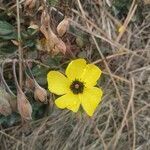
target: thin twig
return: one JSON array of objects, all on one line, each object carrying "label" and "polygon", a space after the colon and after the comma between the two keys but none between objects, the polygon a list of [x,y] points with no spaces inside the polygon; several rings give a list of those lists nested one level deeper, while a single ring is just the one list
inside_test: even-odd
[{"label": "thin twig", "polygon": [[19,0],[16,0],[17,10],[17,26],[18,40],[18,48],[19,62],[19,83],[21,90],[22,88],[22,86],[23,82],[22,84],[23,80],[23,68],[22,63],[23,57],[23,53],[21,45],[21,35],[20,20],[20,14],[19,7],[20,5]]},{"label": "thin twig", "polygon": [[132,4],[129,11],[128,15],[125,20],[123,25],[122,25],[124,28],[125,29],[121,32],[119,34],[116,40],[116,42],[119,42],[121,39],[123,35],[126,30],[125,30],[127,27],[135,12],[137,8],[137,5],[134,6],[135,0],[133,0]]},{"label": "thin twig", "polygon": [[98,134],[98,135],[102,142],[104,149],[105,150],[107,150],[107,146],[104,140],[104,138],[103,138],[101,133],[97,126],[96,125],[95,129]]},{"label": "thin twig", "polygon": [[[132,116],[133,130],[133,140],[132,149],[135,150],[136,140],[136,128],[135,115],[134,103],[134,99],[132,97],[132,102],[131,106]],[[133,77],[131,77],[132,89],[132,94],[130,94],[134,96],[135,90],[135,82]]]},{"label": "thin twig", "polygon": [[28,62],[25,62],[26,65],[28,69],[31,76],[31,78],[26,71],[25,71],[28,78],[32,79],[35,83],[36,81],[32,72],[29,66]]},{"label": "thin twig", "polygon": [[16,86],[17,90],[17,92],[22,92],[22,90],[19,85],[17,78],[16,71],[16,61],[13,61],[13,73]]},{"label": "thin twig", "polygon": [[0,131],[1,134],[7,137],[8,137],[13,140],[25,146],[27,145],[21,141],[10,135],[5,133],[6,132]]},{"label": "thin twig", "polygon": [[112,149],[115,150],[116,148],[116,146],[118,142],[123,129],[126,121],[127,119],[128,114],[131,108],[132,103],[133,101],[135,89],[133,81],[131,85],[132,87],[131,96],[129,102],[125,113],[123,119],[121,123],[121,127],[120,128],[116,134],[113,138],[116,136]]}]

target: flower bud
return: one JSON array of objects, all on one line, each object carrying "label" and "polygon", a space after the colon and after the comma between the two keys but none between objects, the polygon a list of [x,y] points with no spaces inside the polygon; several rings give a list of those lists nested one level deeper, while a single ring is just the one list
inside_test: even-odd
[{"label": "flower bud", "polygon": [[12,109],[11,109],[10,105],[6,99],[1,100],[0,98],[0,114],[5,115],[3,116],[7,116],[11,114],[12,113]]},{"label": "flower bud", "polygon": [[119,27],[118,32],[121,33],[125,32],[126,29],[124,25],[123,25]]},{"label": "flower bud", "polygon": [[35,99],[40,101],[41,102],[47,103],[47,91],[43,88],[37,83],[35,83],[35,87],[34,96]]},{"label": "flower bud", "polygon": [[1,87],[0,88],[0,113],[5,116],[7,116],[11,114],[12,112],[11,106],[10,106],[7,95],[6,96],[7,92]]},{"label": "flower bud", "polygon": [[57,32],[60,37],[61,37],[65,34],[69,27],[69,22],[68,18],[65,17],[58,25],[57,28]]},{"label": "flower bud", "polygon": [[19,91],[17,94],[17,104],[19,113],[23,119],[28,120],[32,120],[32,109],[31,105],[27,99],[25,95],[22,91]]},{"label": "flower bud", "polygon": [[12,95],[11,95],[7,93],[6,96],[7,99],[13,112],[16,112],[17,110],[17,101],[16,96]]},{"label": "flower bud", "polygon": [[30,78],[26,78],[25,83],[26,87],[29,89],[33,90],[34,88],[34,80]]}]

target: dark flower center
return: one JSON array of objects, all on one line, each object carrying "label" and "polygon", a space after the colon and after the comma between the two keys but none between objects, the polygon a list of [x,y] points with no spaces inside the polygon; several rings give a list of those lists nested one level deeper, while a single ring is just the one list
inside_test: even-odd
[{"label": "dark flower center", "polygon": [[84,83],[81,82],[77,80],[73,81],[70,87],[71,91],[75,94],[83,93],[84,87]]}]

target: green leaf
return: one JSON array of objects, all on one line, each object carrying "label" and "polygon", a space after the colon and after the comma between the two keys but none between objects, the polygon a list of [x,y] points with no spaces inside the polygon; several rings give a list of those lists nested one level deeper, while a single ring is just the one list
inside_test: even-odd
[{"label": "green leaf", "polygon": [[5,21],[0,21],[0,36],[5,36],[14,32],[14,27],[12,25]]},{"label": "green leaf", "polygon": [[12,53],[17,50],[17,47],[13,44],[10,42],[4,42],[4,43],[0,45],[0,52],[7,54],[8,53]]},{"label": "green leaf", "polygon": [[11,115],[7,116],[0,115],[0,125],[2,125],[6,127],[9,127],[13,125],[18,122],[20,122],[20,115],[18,113],[14,112],[13,112]]},{"label": "green leaf", "polygon": [[13,32],[13,33],[6,35],[0,35],[0,38],[4,40],[8,40],[17,39],[17,33]]},{"label": "green leaf", "polygon": [[60,63],[61,65],[62,56],[57,55],[57,56],[52,57],[49,55],[46,56],[42,58],[42,63],[44,63],[46,65],[50,66],[52,68],[59,68]]},{"label": "green leaf", "polygon": [[32,70],[32,72],[37,82],[41,85],[45,85],[47,82],[47,77],[46,79],[47,75],[47,74],[49,70],[50,69],[41,66],[39,65],[35,66]]},{"label": "green leaf", "polygon": [[35,103],[32,104],[33,108],[32,106],[33,110],[32,116],[34,120],[35,120],[39,119],[43,117],[45,113],[47,105],[40,103],[35,102]]},{"label": "green leaf", "polygon": [[56,6],[58,4],[58,0],[50,0],[48,1],[51,6]]},{"label": "green leaf", "polygon": [[115,15],[120,19],[123,19],[121,18],[126,17],[130,7],[132,1],[130,0],[114,0],[113,3],[112,9]]}]

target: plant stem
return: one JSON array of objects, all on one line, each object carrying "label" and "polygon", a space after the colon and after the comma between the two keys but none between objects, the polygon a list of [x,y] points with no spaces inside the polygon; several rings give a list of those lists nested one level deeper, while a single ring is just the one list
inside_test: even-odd
[{"label": "plant stem", "polygon": [[13,70],[14,80],[16,85],[17,93],[19,92],[22,93],[22,89],[20,87],[17,79],[16,70],[16,63],[14,59],[13,64]]},{"label": "plant stem", "polygon": [[19,9],[20,3],[19,5],[19,0],[16,0],[17,8],[17,25],[18,39],[18,49],[19,63],[19,83],[21,90],[22,88],[23,74],[23,67],[22,63],[23,59],[23,53],[21,45],[21,37],[20,22],[20,13]]}]

